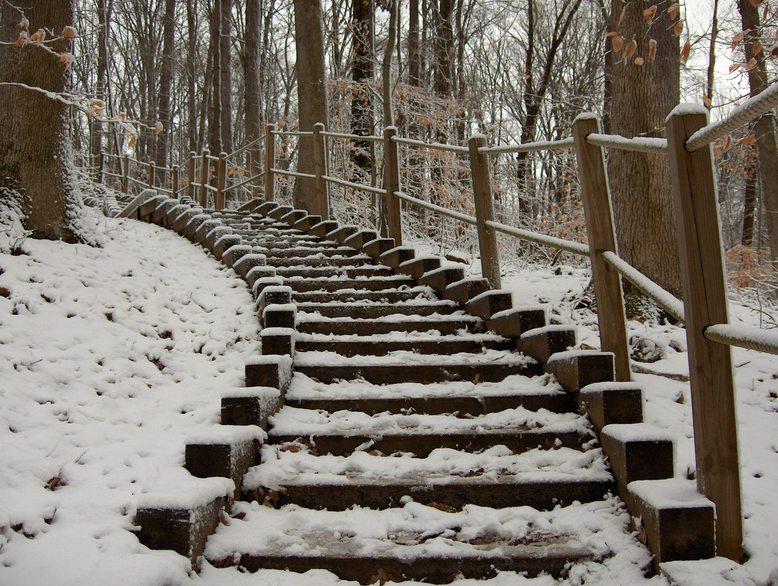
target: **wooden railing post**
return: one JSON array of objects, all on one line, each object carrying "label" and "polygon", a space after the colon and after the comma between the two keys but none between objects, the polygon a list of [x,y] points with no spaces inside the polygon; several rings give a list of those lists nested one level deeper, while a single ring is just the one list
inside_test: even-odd
[{"label": "wooden railing post", "polygon": [[742,525],[735,393],[730,347],[705,339],[704,332],[706,326],[728,322],[727,295],[717,202],[717,191],[711,147],[706,146],[691,153],[685,148],[686,141],[693,133],[707,124],[708,114],[704,106],[690,112],[688,104],[671,112],[667,122],[667,132],[674,205],[674,219],[679,252],[687,338],[698,489],[716,505],[716,540],[717,554],[738,561],[742,560]]},{"label": "wooden railing post", "polygon": [[488,158],[487,154],[480,153],[478,149],[486,145],[486,136],[479,134],[474,134],[468,141],[473,188],[482,271],[483,277],[489,281],[491,287],[497,289],[501,288],[501,279],[496,234],[495,230],[485,223],[494,220],[493,198]]},{"label": "wooden railing post", "polygon": [[386,236],[395,240],[395,246],[402,246],[402,221],[401,202],[393,193],[400,191],[399,160],[399,151],[397,143],[392,139],[397,133],[397,128],[393,126],[384,128],[384,188],[387,192],[384,198],[383,213],[384,217],[383,224],[386,228]]},{"label": "wooden railing post", "polygon": [[195,200],[195,191],[196,173],[196,169],[197,155],[195,151],[191,151],[190,153],[188,165],[188,183],[187,194],[189,198],[193,201]]},{"label": "wooden railing post", "polygon": [[172,168],[171,187],[172,194],[170,195],[175,199],[179,199],[179,194],[178,196],[179,188],[179,166],[175,164]]},{"label": "wooden railing post", "polygon": [[575,121],[573,127],[578,173],[581,184],[589,247],[593,281],[597,306],[597,312],[602,350],[615,353],[616,380],[629,381],[631,377],[623,292],[619,273],[602,258],[601,253],[608,251],[617,252],[616,238],[614,229],[609,186],[602,148],[587,142],[587,135],[601,132],[599,120],[593,115],[581,115]]},{"label": "wooden railing post", "polygon": [[265,129],[265,164],[264,187],[264,197],[265,201],[274,201],[274,174],[272,170],[275,165],[275,136],[272,134],[275,130],[275,124],[268,124]]},{"label": "wooden railing post", "polygon": [[129,155],[123,155],[120,162],[122,169],[122,192],[126,194],[129,193]]},{"label": "wooden railing post", "polygon": [[207,187],[209,180],[209,171],[210,163],[209,158],[210,154],[208,149],[204,149],[201,156],[200,179],[199,205],[204,208],[207,206],[208,196],[208,191]]},{"label": "wooden railing post", "polygon": [[218,211],[224,210],[225,205],[226,172],[227,153],[221,151],[217,165],[216,185],[215,208]]},{"label": "wooden railing post", "polygon": [[323,220],[329,219],[329,201],[328,184],[324,177],[327,173],[327,151],[326,138],[322,133],[325,129],[325,125],[320,122],[313,125],[313,150],[316,198],[316,209],[310,212],[321,216]]},{"label": "wooden railing post", "polygon": [[155,187],[156,179],[156,164],[152,161],[147,161],[147,186],[152,189]]}]

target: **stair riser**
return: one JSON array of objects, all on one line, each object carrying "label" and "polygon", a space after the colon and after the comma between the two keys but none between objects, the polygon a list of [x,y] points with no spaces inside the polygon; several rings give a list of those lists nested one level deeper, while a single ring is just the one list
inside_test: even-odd
[{"label": "stair riser", "polygon": [[397,305],[377,306],[354,304],[324,304],[318,305],[300,304],[297,312],[306,313],[318,313],[325,317],[334,318],[349,317],[353,319],[368,319],[382,317],[390,315],[402,315],[429,316],[435,314],[449,315],[458,308],[448,305]]},{"label": "stair riser", "polygon": [[565,393],[552,394],[554,395],[498,396],[494,397],[486,396],[481,398],[473,397],[407,398],[369,398],[350,400],[320,399],[305,399],[301,400],[287,399],[286,404],[298,408],[319,409],[331,412],[342,410],[360,411],[372,415],[385,412],[396,413],[418,413],[435,415],[450,413],[474,416],[521,407],[534,411],[545,409],[555,413],[567,413],[575,410],[575,400],[573,395]]},{"label": "stair riser", "polygon": [[[459,510],[468,504],[497,508],[527,506],[542,510],[549,510],[559,505],[565,506],[575,501],[590,502],[601,499],[615,487],[611,481],[494,483],[458,481],[454,480],[445,484],[401,485],[351,484],[347,483],[331,485],[284,485],[278,495],[278,506],[290,504],[312,509],[346,510],[355,505],[371,508],[382,509],[400,506],[404,501],[403,497],[410,496],[414,501],[425,504],[440,503]],[[257,500],[255,490],[244,494],[244,499],[264,501],[264,497]]]},{"label": "stair riser", "polygon": [[295,292],[326,291],[337,291],[345,289],[364,289],[372,291],[378,291],[406,286],[411,287],[415,285],[414,281],[407,279],[365,279],[353,280],[345,279],[333,280],[307,279],[294,279],[288,280],[285,284],[291,287]]},{"label": "stair riser", "polygon": [[357,267],[362,266],[373,261],[368,258],[360,257],[350,257],[340,258],[334,257],[319,258],[315,257],[311,258],[301,257],[281,257],[273,258],[271,252],[267,262],[268,266],[273,266],[278,268],[297,267],[315,268],[330,267]]},{"label": "stair riser", "polygon": [[293,294],[292,302],[299,303],[324,303],[337,301],[342,302],[350,302],[365,301],[377,303],[395,303],[408,301],[418,298],[421,294],[420,290],[409,291],[385,290],[383,291],[350,291],[340,292],[336,291],[328,292],[297,292]]},{"label": "stair riser", "polygon": [[300,321],[297,325],[297,330],[302,333],[317,334],[350,335],[368,336],[372,335],[387,334],[395,332],[424,332],[434,330],[438,331],[443,335],[452,335],[462,329],[472,332],[482,332],[484,327],[482,322],[458,321],[453,322],[437,321],[428,321],[400,322],[390,322],[368,321],[364,322],[346,321]]},{"label": "stair riser", "polygon": [[[267,569],[272,569],[304,573],[312,569],[328,570],[343,580],[357,581],[362,584],[375,584],[379,575],[396,581],[417,580],[427,583],[442,584],[450,583],[459,576],[478,579],[495,577],[498,571],[523,572],[530,578],[544,572],[556,578],[563,577],[569,564],[586,559],[582,556],[541,557],[537,555],[527,555],[518,559],[501,556],[488,556],[466,559],[451,556],[406,558],[348,557],[283,556],[278,557],[243,555],[238,562],[239,566],[251,572]],[[230,565],[230,560],[210,560],[217,568]]]},{"label": "stair riser", "polygon": [[368,278],[378,276],[388,277],[394,275],[390,269],[382,267],[367,266],[358,268],[328,268],[282,267],[277,269],[277,274],[283,277],[324,278],[341,277],[351,279],[366,277]]},{"label": "stair riser", "polygon": [[486,364],[450,365],[374,365],[362,367],[356,366],[296,366],[296,370],[323,383],[330,383],[340,380],[354,380],[361,379],[372,384],[392,384],[406,382],[412,382],[424,384],[453,381],[488,382],[499,382],[511,375],[520,375],[531,376],[543,372],[538,366],[522,366]]},{"label": "stair riser", "polygon": [[535,448],[551,449],[557,447],[580,448],[582,442],[588,439],[575,432],[556,433],[536,432],[505,434],[493,433],[476,435],[472,434],[453,434],[445,436],[430,434],[367,436],[292,436],[270,435],[270,441],[274,444],[281,444],[297,442],[311,444],[318,455],[330,454],[338,456],[345,456],[354,452],[357,447],[370,443],[367,451],[377,450],[386,455],[402,452],[412,453],[419,457],[427,457],[434,449],[445,448],[471,452],[484,450],[497,445],[506,446],[515,453],[522,453]]},{"label": "stair riser", "polygon": [[344,356],[381,356],[388,352],[399,351],[411,351],[423,354],[479,353],[484,349],[503,350],[512,350],[512,343],[508,341],[484,341],[484,342],[460,340],[444,341],[432,340],[428,341],[408,339],[408,341],[386,342],[356,342],[346,341],[342,342],[324,341],[303,341],[296,344],[297,351],[332,351]]}]

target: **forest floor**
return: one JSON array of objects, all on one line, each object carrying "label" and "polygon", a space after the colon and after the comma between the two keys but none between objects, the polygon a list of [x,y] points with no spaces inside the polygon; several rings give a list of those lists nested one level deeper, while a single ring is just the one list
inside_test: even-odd
[{"label": "forest floor", "polygon": [[[218,389],[241,386],[245,361],[259,348],[253,300],[244,282],[204,252],[171,232],[152,226],[87,213],[82,227],[95,246],[17,239],[18,225],[0,211],[0,581],[7,585],[64,584],[95,585],[250,584],[253,577],[207,566],[201,575],[191,573],[187,560],[171,552],[147,550],[130,531],[138,500],[151,491],[188,482],[182,464],[185,438],[219,421]],[[771,355],[734,348],[740,442],[748,571],[759,585],[778,581],[778,366]],[[662,357],[655,362],[636,364],[642,372],[634,376],[644,386],[646,421],[670,430],[676,436],[676,476],[687,477],[695,471],[684,330],[667,324],[629,322],[630,334],[644,338],[644,347]],[[559,322],[577,325],[580,343],[598,348],[596,317],[587,309],[576,309],[576,300],[589,281],[588,271],[576,267],[516,266],[508,271],[503,287],[513,290],[517,304],[546,303]],[[322,570],[301,575],[266,570],[260,583],[284,585],[346,583]],[[734,300],[731,322],[753,324],[777,317]],[[494,584],[524,583],[516,574],[500,574]],[[554,581],[542,576],[527,583],[548,584]],[[666,584],[663,577],[652,577],[645,583]]]}]

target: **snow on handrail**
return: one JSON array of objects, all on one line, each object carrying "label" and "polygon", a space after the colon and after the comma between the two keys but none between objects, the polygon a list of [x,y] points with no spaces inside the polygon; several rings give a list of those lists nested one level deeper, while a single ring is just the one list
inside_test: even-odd
[{"label": "snow on handrail", "polygon": [[673,295],[654,282],[642,273],[611,251],[606,251],[601,253],[603,259],[607,262],[623,276],[677,320],[684,321],[684,310],[683,303]]},{"label": "snow on handrail", "polygon": [[394,191],[393,196],[417,206],[437,212],[441,214],[461,221],[473,225],[477,225],[477,221],[475,217],[448,209],[413,197],[406,193],[398,191]]},{"label": "snow on handrail", "polygon": [[327,131],[321,131],[320,134],[327,137],[346,139],[356,141],[366,141],[381,142],[384,140],[383,137],[374,136],[370,135],[360,135]]},{"label": "snow on handrail", "polygon": [[276,130],[271,132],[272,135],[279,136],[294,136],[298,137],[305,136],[313,136],[313,131],[288,131]]},{"label": "snow on handrail", "polygon": [[323,175],[322,178],[327,181],[335,184],[371,193],[382,195],[386,195],[386,190],[364,184],[355,183],[335,177]]},{"label": "snow on handrail", "polygon": [[587,142],[593,145],[615,149],[627,151],[650,153],[667,151],[667,140],[663,138],[641,137],[628,138],[621,136],[596,133],[593,133],[586,136]]},{"label": "snow on handrail", "polygon": [[704,336],[709,340],[723,344],[745,348],[773,354],[778,354],[778,330],[764,330],[760,328],[750,326],[726,324],[715,324],[707,327],[704,331]]},{"label": "snow on handrail", "polygon": [[227,159],[238,155],[247,150],[255,145],[264,141],[264,136],[262,136],[240,147],[231,153],[227,155]]},{"label": "snow on handrail", "polygon": [[582,256],[589,256],[590,251],[588,246],[580,243],[517,228],[494,221],[486,221],[485,224],[490,227],[499,232],[519,238],[566,251],[575,254]]},{"label": "snow on handrail", "polygon": [[433,150],[452,152],[460,154],[468,154],[469,150],[468,147],[438,143],[428,143],[423,141],[398,137],[394,135],[391,140],[399,144],[403,144],[408,145],[432,149]]},{"label": "snow on handrail", "polygon": [[500,146],[482,147],[478,149],[478,153],[485,154],[517,153],[524,152],[533,152],[545,150],[566,150],[574,146],[574,139],[571,137],[555,141],[541,141],[518,144]]},{"label": "snow on handrail", "polygon": [[691,152],[710,144],[773,109],[778,107],[778,81],[772,84],[765,90],[759,94],[750,98],[737,108],[726,118],[715,123],[709,124],[696,132],[686,141],[686,149]]},{"label": "snow on handrail", "polygon": [[272,168],[271,171],[276,174],[287,176],[302,178],[312,179],[316,179],[316,175],[312,174],[298,172],[280,169]]}]

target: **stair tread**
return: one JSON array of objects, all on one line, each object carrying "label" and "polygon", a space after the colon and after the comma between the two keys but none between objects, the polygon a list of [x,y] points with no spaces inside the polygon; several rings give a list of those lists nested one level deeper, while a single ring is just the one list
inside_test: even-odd
[{"label": "stair tread", "polygon": [[415,398],[427,399],[445,397],[472,397],[476,398],[494,396],[564,396],[568,394],[555,382],[550,382],[550,376],[544,375],[530,378],[524,375],[513,375],[498,382],[485,382],[478,384],[468,381],[463,381],[427,384],[415,383],[399,383],[388,385],[375,385],[362,381],[343,381],[327,384],[316,381],[302,373],[295,373],[286,395],[286,400],[299,400],[311,398],[343,399],[348,400],[382,397],[401,400]]},{"label": "stair tread", "polygon": [[450,415],[396,414],[385,413],[372,415],[356,411],[344,411],[332,412],[286,406],[270,419],[272,425],[269,436],[288,436],[335,435],[344,436],[409,435],[430,434],[435,435],[458,434],[529,434],[575,432],[585,436],[591,433],[591,427],[586,417],[573,413],[558,414],[545,410],[533,411],[520,407],[470,418],[460,418]]},{"label": "stair tread", "polygon": [[435,449],[429,456],[418,458],[408,454],[386,457],[358,451],[347,456],[315,455],[303,448],[298,451],[284,450],[269,444],[262,447],[262,464],[251,468],[245,475],[243,483],[244,491],[264,487],[276,490],[286,486],[358,486],[380,488],[401,488],[413,491],[415,487],[431,489],[437,486],[459,486],[468,487],[504,485],[544,485],[550,483],[572,485],[592,483],[612,483],[612,476],[606,465],[601,449],[597,448],[582,452],[571,448],[547,449],[533,449],[517,455],[504,446],[495,446],[476,454],[448,448]]},{"label": "stair tread", "polygon": [[[314,563],[327,559],[343,560],[347,567],[360,557],[377,562],[372,569],[377,572],[381,561],[396,559],[408,564],[416,560],[447,560],[456,565],[457,561],[486,558],[497,568],[507,569],[506,560],[525,559],[529,562],[563,560],[573,562],[607,558],[635,543],[628,535],[614,543],[602,536],[617,533],[624,534],[617,501],[611,497],[603,503],[575,504],[549,511],[538,511],[524,507],[496,509],[468,505],[464,510],[452,512],[414,502],[389,510],[374,510],[358,507],[342,512],[307,509],[292,505],[274,509],[255,503],[236,502],[229,525],[221,525],[207,543],[205,555],[209,561],[240,559],[240,565],[249,569],[268,567],[262,560],[307,558]],[[257,565],[248,562],[250,557],[256,558]]]},{"label": "stair tread", "polygon": [[459,366],[478,366],[482,367],[511,366],[521,367],[536,363],[533,359],[524,355],[504,350],[485,349],[479,353],[431,354],[420,354],[412,351],[400,350],[390,352],[383,356],[365,356],[347,357],[331,351],[313,351],[295,352],[295,368],[326,367],[344,367],[365,368],[374,367]]}]

